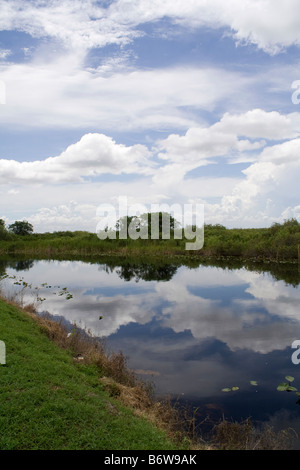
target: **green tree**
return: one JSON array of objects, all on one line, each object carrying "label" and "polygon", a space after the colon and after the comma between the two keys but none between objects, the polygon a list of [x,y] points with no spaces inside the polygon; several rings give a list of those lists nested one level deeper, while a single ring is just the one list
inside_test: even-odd
[{"label": "green tree", "polygon": [[2,219],[0,219],[0,239],[3,240],[9,238],[9,235],[7,230],[5,226],[5,221]]},{"label": "green tree", "polygon": [[167,213],[158,212],[156,213],[146,213],[139,216],[125,216],[121,218],[117,221],[116,228],[118,235],[123,234],[130,238],[130,227],[136,234],[140,233],[141,238],[152,238],[154,228],[158,239],[162,239],[172,237],[175,229],[180,227],[180,224],[176,221],[174,217]]},{"label": "green tree", "polygon": [[31,234],[33,231],[33,226],[27,221],[15,221],[14,223],[9,226],[9,230],[15,234],[17,235],[21,235],[22,236]]}]

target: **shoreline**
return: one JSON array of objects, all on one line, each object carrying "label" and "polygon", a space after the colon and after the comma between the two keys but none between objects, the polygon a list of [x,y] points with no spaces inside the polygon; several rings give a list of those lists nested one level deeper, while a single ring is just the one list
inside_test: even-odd
[{"label": "shoreline", "polygon": [[149,261],[165,258],[190,262],[223,262],[230,261],[242,263],[248,263],[267,264],[271,263],[278,264],[300,264],[300,258],[296,257],[286,258],[279,258],[275,256],[251,255],[247,256],[241,255],[224,254],[220,255],[207,253],[203,250],[193,252],[165,249],[159,249],[155,252],[151,249],[132,248],[128,249],[121,248],[113,250],[109,249],[105,250],[88,250],[87,248],[79,249],[63,249],[48,247],[49,248],[30,247],[15,249],[11,249],[9,246],[4,249],[0,245],[0,257],[4,257],[8,256],[9,258],[18,256],[29,257],[36,257],[36,259],[68,259],[72,258],[85,259],[103,259],[104,257],[126,259],[131,258],[132,261],[147,257]]},{"label": "shoreline", "polygon": [[[132,372],[127,368],[125,358],[121,353],[108,355],[101,344],[88,335],[80,333],[78,329],[70,335],[62,325],[48,318],[44,318],[33,312],[30,306],[23,308],[1,297],[0,302],[0,315],[2,323],[1,339],[6,345],[6,363],[1,365],[2,413],[0,446],[1,450],[71,450],[121,450],[190,449],[190,443],[178,438],[172,428],[172,420],[175,427],[176,417],[172,409],[155,402],[151,403],[151,398],[147,389],[143,383],[137,381]],[[49,436],[51,429],[46,423],[51,421],[55,429],[59,422],[61,436],[54,436],[59,445],[54,447]],[[81,438],[75,434],[77,426],[85,428],[84,432],[90,435],[91,443],[80,444]],[[112,426],[110,447],[102,435],[104,431],[104,421],[107,428]],[[119,436],[117,431],[123,428],[128,431],[128,435]],[[40,434],[34,436],[32,431],[37,425]],[[67,400],[71,400],[72,410],[63,403]],[[22,427],[28,428],[29,437],[23,434]],[[75,417],[69,429],[71,412]],[[42,433],[48,436],[49,443],[46,443]],[[26,396],[26,405],[25,409],[22,396]],[[148,434],[149,444],[145,442],[147,438],[144,434]],[[83,406],[83,401],[87,403],[86,410]],[[13,388],[9,387],[13,377]],[[25,414],[27,422],[22,422]],[[123,444],[115,445],[119,440]],[[70,438],[64,435],[69,432]],[[98,438],[99,444],[94,444]]]},{"label": "shoreline", "polygon": [[[101,343],[86,332],[81,330],[75,326],[72,334],[59,322],[36,313],[31,305],[22,307],[0,296],[0,316],[2,321],[4,310],[9,309],[9,320],[14,331],[14,345],[12,349],[5,329],[8,319],[5,319],[1,334],[7,342],[8,361],[3,370],[0,381],[5,377],[5,372],[12,373],[14,387],[19,388],[19,375],[27,374],[25,382],[21,386],[22,394],[26,393],[30,402],[37,400],[39,408],[48,408],[62,389],[68,395],[69,379],[58,378],[51,372],[51,396],[48,391],[45,398],[45,374],[40,365],[52,369],[56,356],[63,355],[63,364],[58,365],[59,371],[66,361],[72,372],[72,383],[70,387],[91,379],[93,383],[83,393],[97,399],[96,408],[94,403],[93,418],[97,424],[97,414],[102,406],[100,400],[104,401],[106,409],[105,414],[107,422],[124,414],[126,420],[120,425],[128,429],[128,438],[123,436],[123,447],[113,444],[109,446],[91,447],[91,443],[86,443],[83,447],[77,444],[65,444],[54,448],[45,443],[41,445],[33,443],[31,447],[24,436],[12,446],[6,447],[0,444],[1,450],[27,450],[32,448],[42,450],[74,449],[89,450],[123,450],[134,449],[203,451],[204,450],[260,450],[260,442],[264,442],[264,450],[286,450],[291,448],[293,435],[285,430],[276,433],[269,427],[258,431],[249,419],[239,422],[229,422],[225,420],[215,425],[215,433],[211,440],[207,440],[200,435],[190,434],[186,428],[193,429],[194,424],[192,415],[183,422],[182,417],[169,401],[161,401],[154,399],[148,384],[138,379],[134,372],[127,368],[126,359],[121,352],[108,355]],[[18,404],[19,394],[6,389],[4,380],[2,401],[8,393],[11,410],[3,411],[3,421],[9,423],[12,415],[21,411]],[[82,426],[93,427],[93,423],[85,421],[82,410],[82,405],[72,396],[72,407]],[[139,426],[145,427],[152,437],[152,445],[145,444],[145,439],[140,435],[140,431],[132,437],[130,428],[136,426],[139,430]],[[41,353],[34,349],[30,354],[21,350],[26,336],[26,341],[34,345],[38,336]],[[56,411],[50,415],[54,426],[62,420],[62,411],[57,416]],[[18,426],[35,427],[36,423],[32,421],[31,414],[23,424],[19,422]],[[37,390],[31,393],[36,384],[28,379],[29,373],[33,374],[34,381],[39,383]],[[7,427],[2,432],[2,441],[10,438]],[[18,360],[13,360],[14,348],[19,350]],[[49,433],[52,429],[43,431],[43,424],[39,423],[39,432]],[[42,353],[50,347],[54,356]],[[17,374],[12,371],[14,365],[19,370]],[[33,419],[38,410],[34,404]],[[19,323],[23,326],[20,330],[15,325]],[[71,424],[77,427],[76,420]],[[102,409],[101,422],[104,419]],[[23,361],[23,365],[16,362]],[[44,379],[40,377],[42,371]],[[64,395],[59,398],[65,399]]]}]

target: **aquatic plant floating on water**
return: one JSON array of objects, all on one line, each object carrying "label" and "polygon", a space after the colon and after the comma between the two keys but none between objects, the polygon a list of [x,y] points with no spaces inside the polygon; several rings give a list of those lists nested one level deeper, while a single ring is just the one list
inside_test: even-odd
[{"label": "aquatic plant floating on water", "polygon": [[224,388],[223,387],[222,392],[228,392],[235,391],[239,390],[239,387],[235,386],[231,388]]},{"label": "aquatic plant floating on water", "polygon": [[[31,283],[26,282],[23,277],[18,277],[15,275],[8,275],[7,273],[3,273],[5,274],[0,275],[0,282],[5,280],[6,279],[12,280],[14,285],[21,286],[22,286],[21,294],[24,294],[26,289],[30,291],[34,290],[38,291],[39,290],[39,286],[38,286],[33,287]],[[60,292],[52,292],[52,294],[57,295],[61,297],[64,296],[65,300],[69,300],[73,298],[73,295],[69,292],[67,287],[54,286],[54,288],[58,288]],[[40,284],[40,288],[41,287],[45,289],[53,289],[52,285],[51,285],[46,282],[44,282]],[[37,301],[40,302],[47,300],[46,298],[42,298],[41,296],[37,295]]]},{"label": "aquatic plant floating on water", "polygon": [[[237,386],[236,386],[229,388],[227,387],[222,389],[221,391],[224,392],[228,392],[235,391],[239,390],[239,387]],[[256,386],[258,385],[257,381],[253,380],[251,380],[250,383],[251,385]]]},{"label": "aquatic plant floating on water", "polygon": [[290,376],[286,376],[285,379],[288,381],[286,382],[282,382],[282,383],[278,385],[277,390],[280,391],[285,391],[289,392],[296,391],[297,393],[297,388],[291,386],[291,381],[292,383],[294,381],[294,377]]}]

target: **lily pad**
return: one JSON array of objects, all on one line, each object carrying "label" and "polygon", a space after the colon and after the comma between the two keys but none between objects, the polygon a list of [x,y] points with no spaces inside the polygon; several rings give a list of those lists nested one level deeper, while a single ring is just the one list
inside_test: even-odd
[{"label": "lily pad", "polygon": [[284,383],[279,384],[277,388],[278,391],[286,391],[289,386],[289,384],[284,382]]},{"label": "lily pad", "polygon": [[293,382],[294,381],[294,377],[290,376],[286,376],[285,379],[289,382]]},{"label": "lily pad", "polygon": [[232,391],[236,391],[239,390],[239,387],[235,386],[233,388],[232,386]]},{"label": "lily pad", "polygon": [[289,383],[284,382],[280,384],[279,385],[277,388],[278,391],[289,391],[287,392],[297,391],[297,388],[294,387],[289,384]]},{"label": "lily pad", "polygon": [[232,390],[229,388],[223,388],[222,391],[225,392],[229,392]]},{"label": "lily pad", "polygon": [[255,386],[259,385],[256,383],[258,382],[253,380],[249,382],[251,383],[250,384],[254,386]]}]

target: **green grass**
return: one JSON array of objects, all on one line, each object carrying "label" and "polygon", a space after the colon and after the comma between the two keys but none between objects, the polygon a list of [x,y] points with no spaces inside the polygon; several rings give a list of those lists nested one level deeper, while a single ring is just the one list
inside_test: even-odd
[{"label": "green grass", "polygon": [[0,385],[1,389],[0,404],[0,450],[159,450],[169,450],[176,449],[175,444],[170,441],[164,432],[153,425],[146,419],[135,416],[132,410],[111,398],[101,385],[98,368],[93,365],[75,363],[70,351],[61,348],[48,338],[34,318],[12,305],[0,300],[0,339],[6,343],[6,365],[0,365]]}]

